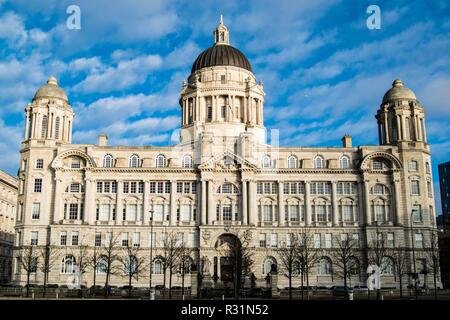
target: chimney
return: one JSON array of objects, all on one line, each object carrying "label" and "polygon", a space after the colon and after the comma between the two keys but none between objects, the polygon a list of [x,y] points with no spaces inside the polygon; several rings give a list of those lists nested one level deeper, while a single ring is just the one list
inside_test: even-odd
[{"label": "chimney", "polygon": [[107,146],[108,144],[108,138],[106,134],[102,133],[100,135],[99,133],[98,140],[98,146]]},{"label": "chimney", "polygon": [[346,133],[342,139],[343,147],[344,148],[351,148],[352,146],[352,136],[347,134]]}]

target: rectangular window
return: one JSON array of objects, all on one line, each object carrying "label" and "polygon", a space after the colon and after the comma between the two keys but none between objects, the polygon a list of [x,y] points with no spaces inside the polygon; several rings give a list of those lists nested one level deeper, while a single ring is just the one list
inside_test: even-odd
[{"label": "rectangular window", "polygon": [[265,233],[261,233],[260,235],[260,239],[259,244],[260,242],[260,247],[265,248],[267,245],[266,239],[266,235]]},{"label": "rectangular window", "polygon": [[81,189],[80,188],[80,184],[78,183],[71,183],[70,186],[70,192],[73,193],[79,193]]},{"label": "rectangular window", "polygon": [[124,247],[128,247],[128,234],[127,232],[123,232],[122,235],[122,246]]},{"label": "rectangular window", "polygon": [[33,245],[38,245],[38,231],[31,231],[30,236],[30,245],[35,246]]},{"label": "rectangular window", "polygon": [[348,234],[347,233],[343,233],[340,235],[340,239],[342,243],[343,242],[347,241],[348,237]]},{"label": "rectangular window", "polygon": [[43,169],[43,165],[44,163],[43,159],[37,159],[36,162],[36,169]]},{"label": "rectangular window", "polygon": [[42,178],[35,178],[34,181],[34,192],[42,192]]},{"label": "rectangular window", "polygon": [[184,204],[180,206],[180,215],[181,221],[187,222],[191,221],[191,206],[189,205]]},{"label": "rectangular window", "polygon": [[409,166],[409,170],[412,171],[418,171],[418,162],[414,160],[412,160],[411,162],[410,160]]},{"label": "rectangular window", "polygon": [[135,204],[127,204],[127,213],[126,215],[127,221],[136,221],[137,217],[137,205]]},{"label": "rectangular window", "polygon": [[102,193],[103,191],[103,183],[101,182],[97,182],[97,193]]},{"label": "rectangular window", "polygon": [[332,246],[332,235],[328,233],[326,234],[325,235],[325,248],[331,248]]},{"label": "rectangular window", "polygon": [[140,194],[144,193],[144,182],[140,181],[138,185],[138,193],[142,193]]},{"label": "rectangular window", "polygon": [[382,170],[383,168],[383,166],[382,161],[377,160],[373,160],[372,166],[373,170]]},{"label": "rectangular window", "polygon": [[164,206],[161,204],[157,204],[153,205],[153,220],[156,221],[163,221],[164,217]]},{"label": "rectangular window", "polygon": [[33,203],[32,206],[32,220],[38,220],[40,217],[40,203]]},{"label": "rectangular window", "polygon": [[178,233],[177,234],[177,239],[176,246],[182,246],[184,243],[184,233],[180,232]]},{"label": "rectangular window", "polygon": [[109,221],[110,219],[110,205],[108,204],[101,204],[100,207],[101,220],[104,221]]},{"label": "rectangular window", "polygon": [[343,217],[345,222],[352,222],[353,220],[353,206],[351,205],[342,205],[342,211]]},{"label": "rectangular window", "polygon": [[171,192],[171,182],[165,182],[165,193],[170,194]]},{"label": "rectangular window", "polygon": [[422,205],[415,204],[413,205],[412,206],[413,218],[413,222],[419,223],[423,221],[421,206]]},{"label": "rectangular window", "polygon": [[156,193],[156,182],[150,182],[149,187],[149,193]]},{"label": "rectangular window", "polygon": [[78,231],[73,231],[72,234],[72,245],[74,246],[78,246],[78,244],[79,236]]},{"label": "rectangular window", "polygon": [[321,238],[320,234],[314,234],[314,248],[320,248],[321,246]]},{"label": "rectangular window", "polygon": [[162,194],[164,191],[164,182],[158,182],[157,185],[157,193]]},{"label": "rectangular window", "polygon": [[257,194],[262,194],[263,192],[263,184],[261,183],[257,183]]},{"label": "rectangular window", "polygon": [[140,245],[140,233],[138,232],[134,232],[133,235],[133,247],[139,247]]},{"label": "rectangular window", "polygon": [[272,233],[271,236],[271,247],[278,247],[278,234],[276,233]]},{"label": "rectangular window", "polygon": [[272,222],[272,205],[263,205],[263,221],[266,222]]},{"label": "rectangular window", "polygon": [[198,183],[194,182],[192,184],[192,194],[196,194],[197,192],[197,184]]},{"label": "rectangular window", "polygon": [[62,246],[66,246],[67,244],[67,232],[65,231],[61,231],[60,236],[60,245]]},{"label": "rectangular window", "polygon": [[107,181],[105,182],[104,183],[104,192],[106,193],[110,193],[110,191],[111,187],[110,189],[111,183]]},{"label": "rectangular window", "polygon": [[388,233],[387,234],[387,246],[392,247],[394,247],[395,244],[394,233],[390,232]]},{"label": "rectangular window", "polygon": [[412,180],[411,183],[411,194],[414,195],[420,195],[420,185],[418,180]]},{"label": "rectangular window", "polygon": [[79,169],[81,166],[81,162],[79,158],[73,158],[71,161],[71,168],[75,169]]},{"label": "rectangular window", "polygon": [[95,237],[95,246],[97,247],[101,246],[101,234],[100,232],[96,232]]},{"label": "rectangular window", "polygon": [[299,211],[299,206],[297,205],[290,205],[289,208],[290,217],[290,221],[297,222],[299,221],[299,216],[300,218]]},{"label": "rectangular window", "polygon": [[123,193],[129,193],[129,182],[124,182],[123,185]]},{"label": "rectangular window", "polygon": [[70,203],[69,208],[69,219],[72,220],[76,220],[78,217],[78,204],[74,203]]},{"label": "rectangular window", "polygon": [[317,205],[315,206],[316,210],[317,220],[319,222],[325,222],[327,221],[326,212],[326,205]]},{"label": "rectangular window", "polygon": [[113,181],[111,185],[111,192],[113,193],[117,193],[117,181]]},{"label": "rectangular window", "polygon": [[223,220],[226,221],[231,221],[232,219],[232,209],[231,205],[224,205],[222,206],[222,210]]},{"label": "rectangular window", "polygon": [[137,192],[137,182],[131,182],[130,185],[130,193],[134,193],[133,194]]},{"label": "rectangular window", "polygon": [[358,233],[354,233],[352,236],[353,241],[355,242],[357,247],[359,247],[359,235]]},{"label": "rectangular window", "polygon": [[381,222],[381,223],[385,222],[385,206],[383,205],[375,205],[374,208],[375,217],[376,221]]},{"label": "rectangular window", "polygon": [[416,233],[415,236],[415,244],[414,244],[416,248],[422,248],[423,246],[423,234],[421,233]]},{"label": "rectangular window", "polygon": [[184,193],[190,193],[191,187],[190,183],[189,182],[185,182],[184,185]]}]

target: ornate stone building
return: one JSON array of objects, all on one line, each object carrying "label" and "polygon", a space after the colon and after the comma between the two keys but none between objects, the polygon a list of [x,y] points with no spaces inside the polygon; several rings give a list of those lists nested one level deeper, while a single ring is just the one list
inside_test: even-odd
[{"label": "ornate stone building", "polygon": [[[264,87],[253,74],[251,64],[242,52],[230,45],[229,33],[222,21],[214,32],[214,45],[202,52],[194,62],[191,73],[182,86],[180,104],[182,117],[180,143],[173,146],[110,146],[106,135],[101,134],[97,144],[72,144],[72,127],[74,114],[66,94],[53,76],[39,89],[26,109],[25,139],[22,144],[19,183],[18,217],[16,228],[18,249],[29,244],[58,248],[62,254],[50,273],[49,283],[65,284],[76,263],[76,250],[82,244],[99,250],[111,238],[118,239],[121,246],[129,245],[141,248],[141,254],[149,256],[153,244],[153,285],[162,284],[161,243],[172,232],[192,250],[190,255],[206,282],[212,279],[229,281],[230,263],[217,249],[229,235],[249,230],[250,246],[255,248],[253,270],[257,283],[262,284],[272,265],[280,263],[276,248],[289,245],[291,235],[307,232],[313,235],[315,249],[322,249],[321,258],[311,272],[310,281],[312,285],[330,285],[343,282],[335,273],[336,268],[330,252],[340,239],[351,237],[357,243],[356,264],[352,272],[352,285],[365,283],[370,244],[376,234],[384,238],[387,246],[405,247],[412,266],[412,243],[419,262],[424,263],[423,249],[435,227],[435,216],[430,151],[427,141],[424,108],[411,90],[397,79],[384,96],[376,115],[379,145],[354,147],[350,136],[344,136],[342,147],[282,147],[267,144],[264,122]],[[392,258],[383,259],[382,286],[399,286]],[[89,267],[82,280],[89,286],[93,283],[94,269]],[[15,281],[24,283],[26,275],[16,262]],[[111,277],[111,285],[127,284],[127,278],[117,274]],[[96,271],[97,284],[105,280],[101,262]],[[140,276],[135,285],[148,286],[149,274]],[[32,281],[41,282],[43,276],[37,271]],[[279,286],[284,287],[288,281],[280,275]],[[173,283],[179,285],[182,279],[176,274]],[[296,277],[293,285],[299,285],[300,279]],[[411,279],[405,275],[404,285]]]},{"label": "ornate stone building", "polygon": [[12,270],[12,262],[14,239],[14,233],[15,219],[18,189],[18,183],[17,179],[2,171],[0,171],[0,284],[5,284],[11,282]]}]

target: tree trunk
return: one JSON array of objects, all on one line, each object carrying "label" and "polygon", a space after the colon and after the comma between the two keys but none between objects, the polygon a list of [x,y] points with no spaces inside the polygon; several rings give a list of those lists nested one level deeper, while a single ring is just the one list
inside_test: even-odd
[{"label": "tree trunk", "polygon": [[28,299],[29,296],[29,291],[30,279],[31,271],[30,268],[27,272],[27,286],[26,295]]},{"label": "tree trunk", "polygon": [[169,299],[171,299],[172,295],[172,275],[173,271],[172,273],[172,268],[169,268]]},{"label": "tree trunk", "polygon": [[307,270],[306,273],[307,289],[307,300],[309,300],[309,270]]},{"label": "tree trunk", "polygon": [[400,298],[404,297],[403,296],[402,281],[402,276],[400,273],[399,277],[400,291]]},{"label": "tree trunk", "polygon": [[290,271],[289,273],[289,278],[288,276],[289,280],[289,299],[292,300],[292,275]]},{"label": "tree trunk", "polygon": [[129,281],[128,294],[128,298],[131,298],[131,296],[132,288],[131,290],[132,276],[130,272]]}]

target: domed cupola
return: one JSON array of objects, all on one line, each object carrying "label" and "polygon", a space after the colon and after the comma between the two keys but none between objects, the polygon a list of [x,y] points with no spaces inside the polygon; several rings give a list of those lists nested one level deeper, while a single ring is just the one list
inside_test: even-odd
[{"label": "domed cupola", "polygon": [[50,76],[45,85],[44,85],[38,89],[33,98],[33,100],[36,100],[42,98],[58,98],[68,102],[68,98],[66,92],[60,87],[59,86],[57,80],[54,76]]},{"label": "domed cupola", "polygon": [[397,79],[392,83],[392,88],[387,91],[383,97],[382,102],[376,116],[378,123],[379,143],[384,145],[388,144],[395,145],[404,142],[408,143],[413,142],[422,142],[426,143],[425,112],[423,107],[412,90],[405,86],[401,80]]},{"label": "domed cupola", "polygon": [[193,73],[198,70],[206,67],[221,66],[233,66],[245,69],[252,72],[252,68],[250,63],[244,54],[236,48],[230,45],[229,36],[229,32],[227,28],[223,23],[222,15],[220,22],[214,33],[214,37],[215,45],[203,51],[197,58],[192,66],[191,73]]},{"label": "domed cupola", "polygon": [[383,103],[387,103],[391,101],[400,100],[417,100],[416,96],[412,90],[405,86],[404,85],[402,81],[398,79],[396,79],[393,83],[391,89],[386,92],[383,98]]},{"label": "domed cupola", "polygon": [[59,143],[70,143],[72,136],[72,126],[74,114],[69,102],[66,92],[59,86],[56,77],[50,76],[45,84],[37,90],[30,104],[25,108],[26,116],[26,121],[25,140],[40,140],[53,141]]}]

